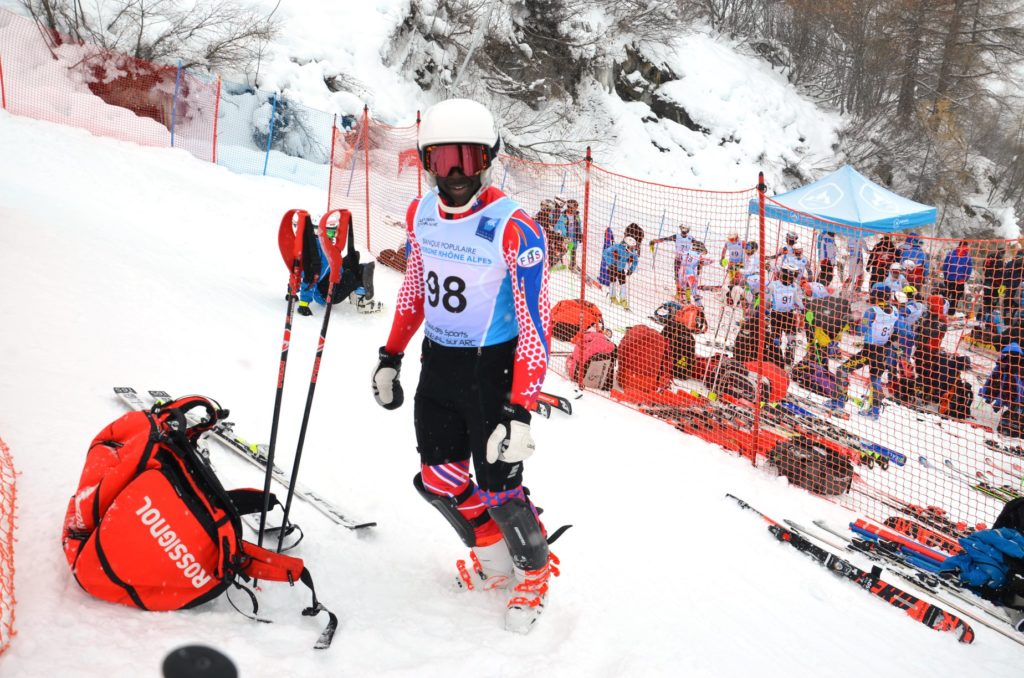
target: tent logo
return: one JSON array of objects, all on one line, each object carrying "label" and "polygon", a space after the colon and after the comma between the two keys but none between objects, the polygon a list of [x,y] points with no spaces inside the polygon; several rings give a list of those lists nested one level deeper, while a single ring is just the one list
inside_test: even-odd
[{"label": "tent logo", "polygon": [[819,211],[833,207],[839,203],[843,198],[844,194],[841,188],[834,183],[828,183],[816,188],[800,198],[798,202],[799,206],[809,211]]},{"label": "tent logo", "polygon": [[860,197],[869,205],[873,208],[879,211],[890,211],[899,209],[899,204],[886,192],[873,184],[863,184],[860,189]]}]

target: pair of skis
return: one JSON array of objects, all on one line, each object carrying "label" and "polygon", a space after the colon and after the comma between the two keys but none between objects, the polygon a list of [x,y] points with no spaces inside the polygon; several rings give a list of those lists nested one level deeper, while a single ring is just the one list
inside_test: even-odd
[{"label": "pair of skis", "polygon": [[[205,435],[216,442],[225,450],[233,453],[266,474],[268,466],[267,455],[267,446],[262,444],[251,444],[234,430],[234,424],[229,421],[221,421]],[[334,523],[351,530],[359,530],[376,526],[376,522],[363,522],[352,519],[333,503],[318,493],[299,483],[295,483],[294,495],[320,512]],[[115,387],[114,392],[130,409],[143,410],[150,408],[132,387]],[[289,477],[283,470],[275,465],[272,469],[272,478],[287,490],[290,486]],[[166,391],[148,391],[155,404],[169,401],[173,399]],[[258,533],[258,525],[253,528]]]},{"label": "pair of skis", "polygon": [[943,472],[970,488],[1004,503],[1023,496],[1015,488],[1009,485],[995,485],[990,481],[994,480],[981,471],[976,472],[976,478],[962,470],[951,460],[947,458],[943,460],[943,467],[939,467],[935,464],[925,455],[919,455],[919,461],[924,467],[937,472]]},{"label": "pair of skis", "polygon": [[859,519],[850,525],[856,536],[842,533],[821,520],[814,520],[814,526],[826,536],[815,535],[820,541],[834,536],[840,543],[826,542],[832,546],[863,555],[872,561],[882,564],[892,572],[947,607],[1019,644],[1024,645],[1022,619],[1019,611],[998,607],[961,587],[957,576],[951,572],[944,572],[931,561],[945,558],[945,554],[930,553],[911,536],[888,532]]},{"label": "pair of skis", "polygon": [[769,532],[779,541],[790,545],[811,558],[820,565],[835,574],[851,581],[875,596],[904,611],[913,619],[935,630],[953,632],[961,643],[971,643],[974,639],[974,631],[965,621],[941,608],[887,582],[881,578],[882,571],[880,567],[875,566],[869,571],[864,570],[815,542],[815,538],[807,531],[791,523],[784,525],[757,510],[741,499],[731,494],[726,494],[728,498],[736,501],[741,508],[755,512],[768,523]]}]

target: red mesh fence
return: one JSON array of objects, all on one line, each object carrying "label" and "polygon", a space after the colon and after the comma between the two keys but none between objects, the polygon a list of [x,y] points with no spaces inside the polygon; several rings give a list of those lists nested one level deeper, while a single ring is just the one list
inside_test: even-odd
[{"label": "red mesh fence", "polygon": [[14,537],[16,498],[16,475],[9,449],[2,439],[0,439],[0,655],[8,648],[14,633],[15,606],[14,587]]},{"label": "red mesh fence", "polygon": [[[960,242],[909,235],[863,231],[794,213],[797,224],[766,218],[762,235],[757,189],[719,193],[661,185],[621,176],[586,161],[554,166],[501,157],[492,169],[491,180],[530,212],[547,233],[553,309],[552,369],[594,390],[787,475],[792,483],[833,498],[876,520],[911,519],[954,535],[979,523],[991,524],[1004,502],[1020,492],[1022,468],[1015,456],[1024,452],[1013,440],[1024,428],[1024,389],[1014,386],[1024,364],[1012,348],[1003,357],[1002,385],[982,391],[1006,347],[1019,340],[1017,326],[1024,273],[1024,253],[1006,259],[1014,243],[995,241],[969,243],[969,253],[948,255]],[[405,211],[411,198],[425,190],[415,155],[415,128],[394,129],[379,125],[366,117],[350,132],[337,134],[331,181],[331,206],[351,209],[364,227],[367,247],[383,261],[401,270]],[[873,331],[887,335],[885,345],[875,349],[859,327],[872,313],[879,318]],[[898,261],[885,294],[870,300],[870,285],[885,279]],[[972,270],[963,286],[955,282],[970,261]],[[1001,394],[998,412],[989,402],[993,388]],[[803,252],[781,252],[791,239]],[[599,331],[581,331],[600,317]],[[761,279],[767,288],[763,304],[758,296]],[[781,268],[796,263],[784,282]]]},{"label": "red mesh fence", "polygon": [[12,113],[86,129],[96,135],[112,137],[149,146],[167,146],[174,145],[185,149],[202,159],[210,160],[213,155],[213,118],[216,105],[216,83],[184,72],[173,66],[153,64],[80,42],[54,32],[44,32],[30,19],[0,10],[0,56],[3,60],[3,83],[5,106]]},{"label": "red mesh fence", "polygon": [[266,92],[174,66],[150,63],[39,28],[32,20],[0,9],[0,105],[12,113],[86,129],[95,134],[151,146],[183,148],[199,159],[219,163],[238,173],[266,175],[326,188],[328,184],[334,115],[300,105],[283,94]]},{"label": "red mesh fence", "polygon": [[[875,517],[889,517],[907,502],[924,510],[923,518],[954,532],[992,523],[1006,501],[1021,494],[1020,437],[1024,436],[1020,379],[1024,358],[1017,353],[1024,337],[1021,303],[1024,258],[1015,241],[965,241],[925,237],[917,232],[883,234],[860,230],[801,214],[797,224],[767,220],[768,241],[781,249],[789,232],[805,248],[809,277],[830,288],[831,297],[843,303],[844,321],[852,328],[832,338],[832,346],[815,339],[809,322],[803,336],[797,339],[789,398],[818,413],[845,389],[846,403],[841,417],[834,412],[826,424],[839,430],[832,437],[850,436],[862,452],[849,499],[860,511]],[[873,346],[865,318],[884,316],[889,311],[897,316],[889,340],[881,350]],[[830,232],[837,234],[834,260],[822,263]],[[823,308],[827,302],[813,299],[809,304]],[[875,285],[886,289],[872,294]]]}]

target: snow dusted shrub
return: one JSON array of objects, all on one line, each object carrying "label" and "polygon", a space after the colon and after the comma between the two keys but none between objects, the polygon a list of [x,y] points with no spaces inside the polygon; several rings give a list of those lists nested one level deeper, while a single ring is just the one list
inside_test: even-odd
[{"label": "snow dusted shrub", "polygon": [[[330,125],[325,129],[314,123],[313,116],[314,112],[279,95],[275,104],[272,96],[252,112],[252,139],[259,149],[267,149],[268,137],[271,137],[270,148],[291,156],[298,157],[317,163],[327,163],[330,159]],[[274,122],[271,129],[271,117]]]}]

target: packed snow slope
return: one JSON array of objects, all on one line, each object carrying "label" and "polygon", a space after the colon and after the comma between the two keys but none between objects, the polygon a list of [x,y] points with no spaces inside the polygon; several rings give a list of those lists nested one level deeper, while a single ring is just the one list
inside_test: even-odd
[{"label": "packed snow slope", "polygon": [[[410,405],[390,413],[374,405],[368,376],[387,333],[399,275],[381,269],[376,287],[389,312],[362,317],[347,303],[333,312],[300,478],[359,518],[380,523],[364,537],[337,527],[298,501],[294,515],[307,534],[298,551],[314,575],[320,596],[342,619],[333,648],[312,650],[321,622],[301,617],[306,591],[268,583],[261,594],[261,611],[277,623],[257,624],[236,613],[225,598],[184,613],[147,613],[90,599],[73,581],[59,545],[62,520],[92,436],[123,411],[110,390],[116,384],[207,394],[231,409],[239,430],[255,441],[268,439],[285,306],[286,271],[276,250],[276,225],[286,208],[324,209],[325,195],[313,189],[257,177],[238,176],[173,149],[148,149],[0,112],[0,435],[9,445],[20,473],[16,555],[17,637],[0,662],[2,676],[158,676],[161,658],[176,646],[200,642],[220,648],[238,664],[241,676],[710,676],[1019,675],[1020,647],[979,626],[973,647],[926,628],[774,540],[757,517],[722,498],[730,490],[777,518],[849,520],[850,515],[752,467],[748,462],[589,393],[574,403],[577,413],[534,422],[538,453],[527,463],[526,478],[549,526],[575,525],[553,548],[563,563],[545,614],[531,636],[515,636],[502,630],[503,599],[487,594],[455,594],[447,588],[464,549],[443,519],[417,496],[410,481],[418,469]],[[295,320],[279,447],[282,467],[290,466],[322,313]],[[259,486],[263,481],[253,469],[215,447],[212,458],[228,486]],[[411,347],[402,376],[410,396],[417,379],[416,348]],[[547,390],[566,393],[568,386],[552,375]]]}]

